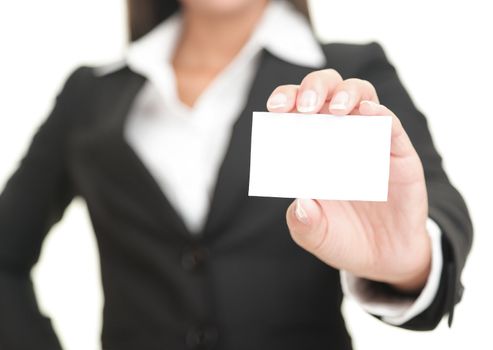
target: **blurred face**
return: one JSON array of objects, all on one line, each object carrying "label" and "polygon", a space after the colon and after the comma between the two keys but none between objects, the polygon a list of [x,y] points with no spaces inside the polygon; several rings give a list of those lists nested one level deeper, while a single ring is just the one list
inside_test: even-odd
[{"label": "blurred face", "polygon": [[262,5],[268,2],[270,0],[180,0],[185,9],[197,13],[216,16],[229,15],[239,13],[252,7],[257,7]]}]

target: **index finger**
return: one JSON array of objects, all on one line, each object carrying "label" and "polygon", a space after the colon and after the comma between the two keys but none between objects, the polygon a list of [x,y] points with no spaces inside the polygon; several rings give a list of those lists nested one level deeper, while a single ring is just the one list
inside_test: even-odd
[{"label": "index finger", "polygon": [[323,69],[325,70],[316,71],[309,74],[304,78],[298,90],[296,105],[298,111],[302,113],[318,113],[322,108],[327,100],[330,99],[337,87],[343,80],[340,74],[333,69]]}]

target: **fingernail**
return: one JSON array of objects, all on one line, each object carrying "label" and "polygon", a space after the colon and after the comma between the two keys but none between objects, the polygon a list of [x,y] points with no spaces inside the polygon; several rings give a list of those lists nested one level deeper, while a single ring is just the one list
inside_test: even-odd
[{"label": "fingernail", "polygon": [[286,106],[288,102],[288,97],[286,94],[282,93],[276,93],[269,98],[267,102],[267,105],[269,109],[276,109],[286,107]]},{"label": "fingernail", "polygon": [[295,209],[295,215],[298,220],[299,221],[304,224],[306,225],[309,223],[309,219],[307,214],[302,205],[300,199],[298,199],[296,200]]},{"label": "fingernail", "polygon": [[349,101],[350,97],[348,93],[345,91],[340,91],[333,97],[329,107],[330,110],[334,110],[341,111],[346,110],[349,106]]},{"label": "fingernail", "polygon": [[380,105],[372,101],[368,100],[364,100],[360,102],[360,106],[362,105],[366,105],[369,110],[370,113],[372,114],[377,112]]},{"label": "fingernail", "polygon": [[317,93],[313,90],[305,90],[302,94],[297,107],[299,112],[306,113],[310,112],[314,112],[317,106],[318,101],[318,97]]}]

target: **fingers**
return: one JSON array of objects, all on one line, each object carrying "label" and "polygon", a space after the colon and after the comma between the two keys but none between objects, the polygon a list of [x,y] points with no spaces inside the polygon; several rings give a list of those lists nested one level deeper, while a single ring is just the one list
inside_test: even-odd
[{"label": "fingers", "polygon": [[335,90],[328,106],[328,109],[331,114],[340,115],[344,115],[351,114],[355,109],[359,107],[361,101],[365,100],[379,103],[378,97],[375,89],[372,84],[365,80],[357,79],[349,79],[339,83]]},{"label": "fingers", "polygon": [[294,85],[283,85],[276,88],[267,101],[267,109],[272,112],[284,112],[297,111],[303,113],[316,113],[320,111],[329,97],[336,88],[343,80],[339,73],[332,69],[327,69],[310,73],[304,78],[300,86]]},{"label": "fingers", "polygon": [[369,116],[378,115],[393,115],[393,113],[384,106],[380,104],[368,100],[365,100],[361,101],[358,109],[360,115],[365,115]]},{"label": "fingers", "polygon": [[296,102],[297,110],[302,113],[318,113],[322,108],[326,101],[332,96],[333,92],[343,80],[339,73],[332,69],[323,70],[314,72],[307,75],[303,80],[298,91],[297,100]]},{"label": "fingers", "polygon": [[391,151],[391,155],[395,157],[403,157],[412,154],[414,155],[415,151],[411,141],[408,136],[403,127],[402,124],[395,114],[385,106],[371,101],[364,100],[360,102],[359,107],[359,113],[362,115],[372,116],[376,115],[387,116],[392,116],[392,132]]},{"label": "fingers", "polygon": [[293,240],[300,246],[313,254],[317,255],[321,247],[327,246],[328,232],[328,224],[320,205],[317,201],[309,199],[297,199],[291,204],[286,213],[286,220]]},{"label": "fingers", "polygon": [[280,112],[278,113],[286,112],[290,112],[294,110],[298,91],[298,85],[283,85],[276,88],[272,93],[267,102],[267,107],[268,111],[273,112]]},{"label": "fingers", "polygon": [[368,81],[357,79],[349,79],[344,81],[336,71],[330,69],[311,73],[305,77],[301,85],[283,85],[276,88],[271,95],[267,103],[267,107],[270,112],[291,112],[298,111],[304,113],[320,113],[340,115],[387,115],[392,116],[392,138],[391,155],[396,156],[407,156],[414,148],[400,121],[387,107],[380,105],[375,88]]},{"label": "fingers", "polygon": [[339,73],[331,68],[313,72],[307,75],[299,86],[295,85],[285,85],[277,87],[271,95],[267,103],[268,110],[272,112],[290,112],[297,111],[301,113],[323,113],[341,115],[356,114],[360,102],[364,100],[371,101],[377,103],[379,102],[376,91],[372,84],[367,81],[359,79],[351,79],[343,80]]}]

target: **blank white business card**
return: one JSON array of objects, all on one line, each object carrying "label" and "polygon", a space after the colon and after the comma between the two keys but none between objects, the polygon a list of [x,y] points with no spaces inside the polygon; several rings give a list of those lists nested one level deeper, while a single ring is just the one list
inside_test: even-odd
[{"label": "blank white business card", "polygon": [[337,200],[386,201],[388,193],[392,117],[388,116],[332,116],[334,115],[254,112],[252,127],[249,196],[296,198],[304,198]]}]

